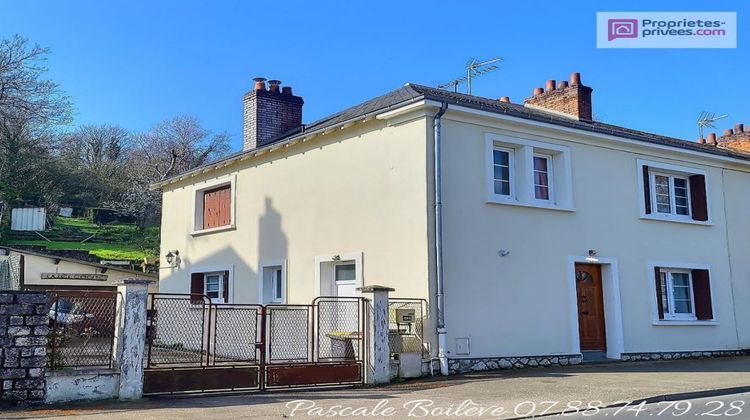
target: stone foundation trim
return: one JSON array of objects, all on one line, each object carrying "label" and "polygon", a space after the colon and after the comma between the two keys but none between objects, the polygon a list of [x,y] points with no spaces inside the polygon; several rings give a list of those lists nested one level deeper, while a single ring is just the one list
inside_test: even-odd
[{"label": "stone foundation trim", "polygon": [[644,361],[667,360],[685,359],[692,358],[704,358],[727,357],[750,355],[750,350],[744,349],[746,350],[721,350],[699,351],[687,351],[665,352],[650,352],[628,353],[622,353],[621,360],[626,361]]},{"label": "stone foundation trim", "polygon": [[450,374],[503,369],[515,369],[575,365],[582,363],[582,354],[569,354],[567,355],[516,356],[512,357],[467,358],[463,359],[449,359],[448,362]]}]

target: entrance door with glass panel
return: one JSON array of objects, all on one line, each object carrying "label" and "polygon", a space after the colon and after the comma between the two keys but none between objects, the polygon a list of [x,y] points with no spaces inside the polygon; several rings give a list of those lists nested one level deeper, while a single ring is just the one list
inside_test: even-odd
[{"label": "entrance door with glass panel", "polygon": [[334,296],[345,297],[353,297],[357,296],[357,291],[355,263],[353,262],[340,262],[333,265],[333,280],[332,289]]}]

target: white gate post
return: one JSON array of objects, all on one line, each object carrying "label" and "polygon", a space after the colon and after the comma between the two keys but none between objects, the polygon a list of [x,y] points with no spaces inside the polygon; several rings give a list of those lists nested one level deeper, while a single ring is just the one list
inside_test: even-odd
[{"label": "white gate post", "polygon": [[115,345],[113,346],[115,365],[120,374],[119,389],[119,399],[124,400],[141,398],[143,390],[143,374],[146,338],[147,310],[148,286],[153,280],[133,279],[123,279],[117,286],[119,292],[117,309],[115,335]]},{"label": "white gate post", "polygon": [[389,292],[393,292],[395,289],[388,287],[374,285],[358,288],[363,293],[372,293],[372,313],[367,338],[369,359],[367,363],[368,369],[365,376],[367,384],[382,384],[390,382],[390,350],[388,336],[389,338]]}]

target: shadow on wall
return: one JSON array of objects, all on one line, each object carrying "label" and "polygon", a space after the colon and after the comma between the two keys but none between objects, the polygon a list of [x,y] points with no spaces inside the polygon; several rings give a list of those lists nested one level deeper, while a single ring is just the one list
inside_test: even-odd
[{"label": "shadow on wall", "polygon": [[[270,197],[266,196],[264,200],[264,211],[258,222],[258,236],[257,249],[258,261],[257,265],[259,272],[258,280],[259,284],[259,295],[262,303],[288,303],[289,291],[287,287],[287,273],[288,239],[281,226],[282,220],[281,213],[274,208],[273,201]],[[280,269],[280,274],[283,281],[278,286],[274,281],[274,276],[278,275]],[[297,302],[301,304],[310,302]]]}]

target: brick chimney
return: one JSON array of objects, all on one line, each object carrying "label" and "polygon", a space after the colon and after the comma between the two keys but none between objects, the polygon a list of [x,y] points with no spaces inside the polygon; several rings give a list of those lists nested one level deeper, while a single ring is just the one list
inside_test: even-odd
[{"label": "brick chimney", "polygon": [[281,135],[302,125],[302,109],[304,101],[301,97],[293,95],[291,87],[286,86],[280,89],[281,81],[277,80],[269,80],[267,90],[265,78],[255,78],[253,89],[245,94],[243,98],[244,112],[244,128],[243,132],[244,142],[243,150],[251,150],[262,146]]},{"label": "brick chimney", "polygon": [[548,80],[546,84],[546,88],[535,88],[533,92],[533,96],[529,97],[524,100],[524,106],[565,115],[581,121],[586,121],[590,122],[593,120],[592,109],[592,88],[583,85],[580,77],[580,73],[571,73],[569,81],[560,81],[558,85],[554,80]]},{"label": "brick chimney", "polygon": [[724,131],[724,134],[717,139],[718,146],[720,147],[737,150],[743,152],[750,153],[750,128],[746,128],[744,124],[736,124],[734,129],[728,129]]}]

